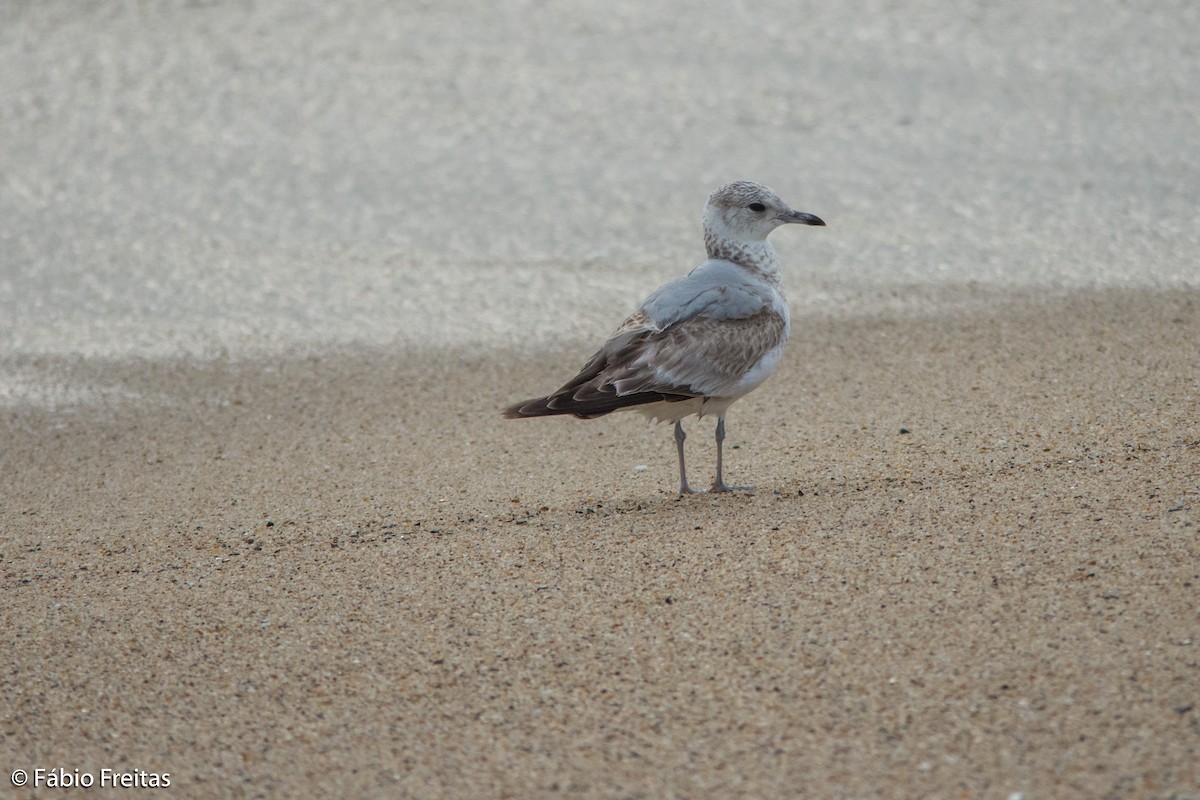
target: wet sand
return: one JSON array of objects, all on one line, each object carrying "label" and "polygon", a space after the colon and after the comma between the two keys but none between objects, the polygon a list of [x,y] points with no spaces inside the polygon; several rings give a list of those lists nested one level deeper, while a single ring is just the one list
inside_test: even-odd
[{"label": "wet sand", "polygon": [[[0,757],[4,768],[170,772],[170,797],[226,797],[1184,797],[1200,787],[1200,653],[1197,636],[1200,480],[1200,293],[1110,290],[1054,296],[964,288],[980,302],[917,314],[902,309],[861,316],[803,316],[778,374],[729,413],[728,479],[759,486],[753,494],[676,498],[671,432],[630,414],[591,422],[501,420],[502,404],[552,389],[590,353],[582,340],[541,350],[337,349],[255,361],[24,360],[6,365],[83,402],[8,407],[0,421],[4,673]],[[711,420],[689,423],[689,466],[698,485],[712,478]]]}]

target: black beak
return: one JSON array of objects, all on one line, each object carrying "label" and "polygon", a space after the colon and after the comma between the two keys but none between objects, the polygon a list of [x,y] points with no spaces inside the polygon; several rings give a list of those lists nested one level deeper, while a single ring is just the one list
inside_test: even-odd
[{"label": "black beak", "polygon": [[787,222],[803,224],[813,226],[825,226],[826,223],[820,218],[815,215],[809,213],[792,211],[783,217]]}]

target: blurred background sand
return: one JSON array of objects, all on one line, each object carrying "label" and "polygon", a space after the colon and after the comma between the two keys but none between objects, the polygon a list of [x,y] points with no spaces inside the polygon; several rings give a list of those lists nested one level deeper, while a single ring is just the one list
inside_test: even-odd
[{"label": "blurred background sand", "polygon": [[528,337],[594,336],[654,286],[700,260],[699,214],[708,191],[724,181],[748,177],[771,185],[796,207],[826,216],[830,231],[777,236],[798,310],[871,310],[880,295],[915,284],[1023,286],[1168,285],[1196,282],[1198,149],[1190,146],[1196,125],[1200,68],[1194,41],[1200,11],[1191,3],[1001,4],[966,10],[949,3],[584,3],[42,3],[6,4],[0,37],[2,150],[0,340],[5,353],[166,356],[231,353],[336,343],[519,343]]}]

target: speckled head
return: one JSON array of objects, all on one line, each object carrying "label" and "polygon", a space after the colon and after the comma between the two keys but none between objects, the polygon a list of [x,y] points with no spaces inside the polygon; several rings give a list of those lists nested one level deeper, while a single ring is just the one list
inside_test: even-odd
[{"label": "speckled head", "polygon": [[709,196],[705,209],[704,218],[706,238],[713,237],[735,243],[762,242],[777,227],[790,223],[810,225],[825,225],[823,221],[814,215],[793,210],[769,187],[749,181],[737,181],[720,187]]}]

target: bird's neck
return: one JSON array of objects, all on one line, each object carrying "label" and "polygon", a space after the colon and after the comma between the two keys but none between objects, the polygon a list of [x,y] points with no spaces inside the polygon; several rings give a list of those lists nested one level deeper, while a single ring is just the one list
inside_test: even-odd
[{"label": "bird's neck", "polygon": [[706,231],[705,242],[708,258],[729,261],[762,277],[770,282],[778,283],[780,279],[779,259],[774,247],[765,239],[752,241],[731,239]]}]

